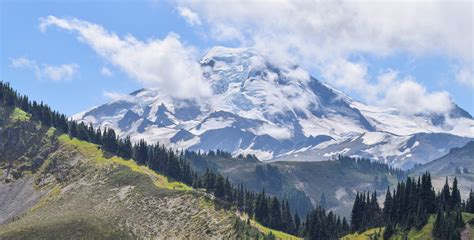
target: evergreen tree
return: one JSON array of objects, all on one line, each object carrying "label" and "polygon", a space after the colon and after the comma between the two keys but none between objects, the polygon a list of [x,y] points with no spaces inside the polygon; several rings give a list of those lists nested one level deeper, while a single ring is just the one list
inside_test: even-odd
[{"label": "evergreen tree", "polygon": [[391,214],[393,205],[393,199],[390,191],[390,187],[388,187],[387,190],[385,200],[384,202],[383,217],[386,223],[389,223],[391,218]]},{"label": "evergreen tree", "polygon": [[443,206],[444,207],[449,207],[451,202],[451,196],[448,181],[448,177],[446,177],[445,184],[442,190],[441,195],[441,203]]},{"label": "evergreen tree", "polygon": [[465,210],[465,211],[469,213],[474,213],[474,193],[471,188],[467,201],[466,199]]},{"label": "evergreen tree", "polygon": [[458,182],[456,177],[455,176],[453,183],[452,193],[451,200],[451,209],[459,208],[461,205],[461,196],[460,192],[458,188]]}]

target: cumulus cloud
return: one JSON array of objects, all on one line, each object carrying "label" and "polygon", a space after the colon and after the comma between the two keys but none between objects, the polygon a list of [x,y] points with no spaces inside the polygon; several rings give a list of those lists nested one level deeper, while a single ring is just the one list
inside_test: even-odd
[{"label": "cumulus cloud", "polygon": [[46,78],[57,82],[62,81],[72,80],[77,74],[79,69],[78,65],[73,63],[71,64],[52,65],[44,64],[39,64],[35,61],[24,57],[17,58],[11,59],[11,66],[15,68],[22,69],[26,69],[30,70],[34,72],[37,79],[41,79]]},{"label": "cumulus cloud", "polygon": [[381,91],[384,95],[382,100],[382,104],[395,107],[405,113],[414,114],[422,112],[444,113],[452,109],[453,106],[448,93],[443,91],[430,93],[422,86],[409,77],[401,79],[397,79],[397,73],[389,72],[379,76],[380,82],[377,89],[380,93]]},{"label": "cumulus cloud", "polygon": [[371,100],[375,99],[376,90],[368,82],[368,73],[367,66],[363,63],[356,63],[348,61],[344,59],[339,59],[320,66],[321,73],[325,80],[331,83],[336,86],[341,88],[345,90],[351,90],[355,91],[359,93],[363,93],[365,98]]},{"label": "cumulus cloud", "polygon": [[[214,1],[195,0],[178,3],[180,8],[188,8],[199,16],[203,26],[209,28],[210,37],[220,41],[239,41],[241,45],[254,47],[271,58],[298,63],[305,67],[318,70],[329,83],[343,89],[356,92],[375,103],[398,104],[387,100],[389,95],[415,93],[430,100],[442,101],[436,103],[445,107],[435,108],[419,101],[420,107],[412,109],[399,106],[407,112],[420,111],[441,111],[451,104],[446,92],[429,92],[413,79],[401,79],[383,83],[389,78],[381,79],[368,75],[368,64],[351,61],[351,55],[366,54],[383,57],[400,53],[408,53],[415,56],[439,54],[459,63],[461,67],[456,70],[456,80],[470,86],[472,82],[473,50],[472,1],[445,2],[441,1],[379,1],[242,1],[231,1],[220,4]],[[399,92],[386,90],[400,87]]]},{"label": "cumulus cloud", "polygon": [[114,33],[108,31],[99,25],[73,18],[69,19],[59,18],[53,16],[40,19],[40,30],[45,31],[48,27],[53,26],[70,31],[78,35],[79,40],[87,44],[99,55],[128,74],[132,78],[137,80],[147,87],[157,87],[163,89],[173,97],[180,98],[198,98],[210,96],[212,93],[211,89],[203,79],[200,64],[196,61],[194,48],[184,45],[177,34],[171,33],[162,39],[150,39],[142,41],[130,35],[120,37]]},{"label": "cumulus cloud", "polygon": [[398,72],[392,69],[388,69],[378,75],[374,81],[370,82],[367,66],[363,63],[356,63],[340,59],[330,64],[326,65],[322,68],[322,75],[329,81],[339,87],[357,92],[366,101],[373,104],[397,108],[401,112],[405,114],[414,114],[426,112],[437,113],[445,113],[452,109],[453,105],[448,93],[444,91],[438,92],[428,92],[425,87],[416,82],[412,76],[400,77]]}]

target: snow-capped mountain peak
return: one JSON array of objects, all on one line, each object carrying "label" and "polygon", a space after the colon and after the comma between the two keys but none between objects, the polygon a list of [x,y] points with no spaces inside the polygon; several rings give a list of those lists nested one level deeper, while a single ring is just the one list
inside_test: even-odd
[{"label": "snow-capped mountain peak", "polygon": [[[385,132],[390,135],[408,137],[419,132],[432,133],[440,132],[474,137],[474,120],[463,110],[458,107],[456,116],[452,115],[437,124],[433,123],[433,116],[407,116],[399,114],[396,110],[371,106],[355,101],[345,94],[310,76],[307,71],[297,66],[283,66],[274,64],[251,48],[234,48],[214,47],[207,52],[200,61],[204,79],[212,86],[213,96],[208,99],[200,101],[174,98],[159,89],[143,89],[136,91],[125,97],[94,108],[74,116],[75,119],[90,122],[97,126],[114,127],[121,136],[130,135],[133,141],[144,138],[151,142],[157,141],[168,144],[173,147],[197,150],[221,149],[235,154],[244,153],[253,153],[263,160],[286,156],[328,145],[337,150],[336,146],[349,140],[367,145],[382,144],[386,139],[376,132]],[[354,141],[363,136],[371,136],[372,140]]]}]

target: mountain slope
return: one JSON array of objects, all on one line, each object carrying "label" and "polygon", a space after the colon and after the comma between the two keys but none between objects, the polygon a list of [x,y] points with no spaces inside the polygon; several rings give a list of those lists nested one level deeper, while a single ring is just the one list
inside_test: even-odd
[{"label": "mountain slope", "polygon": [[[216,155],[206,155],[195,156],[188,155],[187,158],[196,170],[202,172],[209,168],[226,176],[234,183],[238,184],[242,183],[252,191],[261,191],[263,187],[267,193],[289,199],[291,209],[297,209],[300,214],[304,214],[312,208],[320,205],[343,216],[349,217],[356,193],[377,190],[381,200],[388,185],[393,186],[406,175],[402,172],[390,171],[383,165],[370,165],[366,162],[355,163],[354,159],[345,158],[341,160],[310,162],[281,162],[263,163],[251,158],[234,158]],[[321,203],[323,198],[326,203]]]},{"label": "mountain slope", "polygon": [[409,172],[410,174],[416,176],[428,171],[430,172],[433,178],[433,185],[438,189],[442,189],[446,176],[450,179],[457,178],[459,183],[461,194],[463,198],[467,198],[470,191],[474,185],[474,140],[461,147],[451,149],[449,153],[433,161],[423,165],[419,165]]},{"label": "mountain slope", "polygon": [[18,109],[8,109],[0,106],[0,166],[2,170],[0,186],[0,239],[63,238],[98,238],[103,239],[156,238],[190,238],[195,239],[252,238],[259,235],[257,231],[242,223],[235,214],[212,200],[206,193],[194,190],[179,182],[171,182],[165,177],[151,171],[145,167],[136,165],[133,161],[123,159],[103,153],[96,145],[70,138],[65,135],[58,135],[53,128],[46,128],[29,119],[30,115]]},{"label": "mountain slope", "polygon": [[[426,164],[417,166],[413,171],[414,172],[420,173],[428,171],[434,175],[438,175],[440,176],[445,175],[460,174],[458,175],[467,174],[474,172],[474,141],[472,141],[461,147],[457,148],[452,148],[449,153],[433,161]],[[458,170],[458,172],[455,171]]]},{"label": "mountain slope", "polygon": [[418,164],[423,164],[447,154],[451,148],[462,146],[472,139],[444,133],[417,133],[412,135],[404,136],[397,135],[385,132],[368,132],[351,138],[331,143],[324,144],[303,150],[280,156],[271,161],[286,161],[296,159],[300,161],[319,161],[340,155],[368,158],[381,161],[395,167],[405,169],[409,169]]},{"label": "mountain slope", "polygon": [[[213,90],[213,96],[205,99],[182,99],[174,98],[160,89],[142,89],[134,92],[129,95],[75,115],[74,119],[92,123],[97,127],[112,127],[123,137],[129,135],[135,141],[143,138],[150,142],[160,142],[176,148],[186,148],[193,150],[221,149],[234,154],[247,153],[255,154],[262,160],[277,159],[282,156],[284,160],[305,160],[295,157],[294,153],[331,146],[330,151],[322,151],[322,155],[350,150],[350,154],[380,159],[395,166],[410,168],[416,163],[424,163],[447,153],[431,143],[433,138],[441,138],[452,143],[449,147],[458,147],[463,145],[474,136],[474,121],[468,113],[453,103],[453,110],[446,115],[430,114],[406,115],[395,109],[370,106],[356,101],[343,93],[312,77],[304,70],[298,66],[278,64],[252,49],[214,47],[206,53],[200,61],[203,73],[203,77]],[[419,140],[420,146],[425,146],[418,151],[430,154],[423,159],[419,153],[408,157],[402,150],[387,156],[379,156],[380,152],[376,150],[380,144],[395,151],[402,145],[406,145],[421,132],[429,136]],[[393,139],[393,143],[381,137],[364,146],[354,146],[347,150],[346,141],[356,141],[366,133],[371,133]],[[414,152],[418,146],[413,146]]]}]

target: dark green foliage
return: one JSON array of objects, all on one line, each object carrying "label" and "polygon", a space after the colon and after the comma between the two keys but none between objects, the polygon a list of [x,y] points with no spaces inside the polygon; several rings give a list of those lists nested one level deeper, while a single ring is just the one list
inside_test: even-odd
[{"label": "dark green foliage", "polygon": [[352,214],[351,231],[356,231],[361,232],[373,227],[386,227],[382,238],[387,239],[398,231],[405,232],[412,228],[421,229],[427,222],[430,214],[437,214],[432,234],[436,239],[459,239],[460,235],[459,229],[464,226],[461,213],[461,206],[466,210],[472,206],[471,202],[474,195],[469,198],[463,206],[461,203],[461,198],[458,187],[456,178],[454,178],[452,192],[449,188],[448,178],[442,190],[437,197],[431,184],[431,177],[429,173],[426,173],[417,179],[409,177],[403,182],[399,182],[396,189],[392,193],[388,187],[386,194],[384,208],[381,212],[376,203],[376,195],[372,194],[370,198],[368,193],[357,194],[354,204]]},{"label": "dark green foliage", "polygon": [[362,232],[370,228],[380,226],[382,219],[382,212],[378,204],[377,199],[376,192],[372,193],[373,194],[367,193],[357,193],[356,197],[351,214],[352,221],[351,222],[351,231],[356,232]]},{"label": "dark green foliage", "polygon": [[395,230],[393,224],[390,222],[386,224],[385,229],[383,235],[383,239],[386,240],[387,240],[394,234]]},{"label": "dark green foliage", "polygon": [[452,211],[444,211],[441,207],[437,214],[436,220],[433,229],[432,233],[435,238],[445,240],[460,240],[460,233],[459,229],[463,227],[463,223],[460,209]]},{"label": "dark green foliage", "polygon": [[[407,176],[406,172],[400,169],[391,167],[390,166],[379,161],[373,161],[369,159],[359,158],[355,158],[344,156],[339,155],[336,160],[341,162],[345,166],[351,166],[359,169],[363,171],[372,170],[370,171],[376,170],[380,172],[386,172],[397,177],[397,179],[401,180]],[[388,179],[385,177],[380,179],[378,178],[374,179],[375,184],[384,188],[388,186]]]},{"label": "dark green foliage", "polygon": [[474,193],[471,188],[471,190],[469,196],[464,205],[464,211],[470,213],[474,213]]},{"label": "dark green foliage", "polygon": [[453,186],[452,190],[450,206],[452,208],[459,208],[461,205],[461,195],[458,186],[458,182],[456,177],[455,177],[453,182]]},{"label": "dark green foliage", "polygon": [[349,227],[347,224],[343,224],[344,220],[342,221],[338,218],[331,212],[327,213],[322,207],[318,207],[309,214],[308,215],[305,223],[304,224],[303,235],[305,239],[318,240],[337,239],[343,236],[349,232]]},{"label": "dark green foliage", "polygon": [[270,231],[269,234],[264,236],[264,240],[276,240],[276,238],[274,234]]}]

